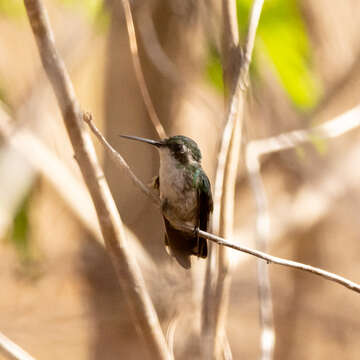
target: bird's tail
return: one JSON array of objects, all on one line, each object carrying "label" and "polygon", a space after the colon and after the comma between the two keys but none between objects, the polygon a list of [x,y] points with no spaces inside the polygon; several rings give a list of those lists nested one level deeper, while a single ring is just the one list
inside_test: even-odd
[{"label": "bird's tail", "polygon": [[164,217],[165,226],[166,230],[165,239],[165,244],[168,248],[171,255],[174,256],[180,265],[187,269],[191,268],[191,263],[190,256],[193,255],[204,258],[206,258],[208,253],[207,246],[207,240],[201,237],[197,237],[196,234],[189,234],[185,232],[179,230],[173,227],[168,220]]}]

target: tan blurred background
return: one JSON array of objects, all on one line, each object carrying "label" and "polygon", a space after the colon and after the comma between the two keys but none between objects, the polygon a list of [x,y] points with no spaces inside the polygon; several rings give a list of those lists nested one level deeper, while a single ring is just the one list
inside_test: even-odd
[{"label": "tan blurred background", "polygon": [[[141,339],[136,332],[107,254],[97,238],[97,224],[69,143],[55,99],[43,72],[22,2],[17,0],[0,0],[0,330],[38,359],[145,359],[146,355]],[[329,120],[358,104],[360,89],[360,44],[359,31],[360,5],[359,1],[266,0],[256,42],[244,133],[246,141],[316,124]],[[311,144],[263,158],[262,172],[268,196],[272,225],[269,253],[323,268],[360,282],[360,237],[359,220],[360,208],[359,129],[338,138]],[[133,6],[144,73],[155,108],[168,135],[185,134],[198,142],[203,154],[203,164],[213,183],[223,119],[223,91],[218,50],[221,31],[221,12],[217,1],[167,0],[134,1]],[[57,46],[66,63],[83,109],[92,112],[97,123],[113,146],[123,155],[137,175],[146,183],[150,183],[158,168],[157,152],[145,145],[120,140],[119,133],[157,138],[149,119],[134,74],[122,9],[119,0],[46,0],[46,5],[55,34]],[[271,269],[276,335],[275,359],[358,359],[360,352],[360,298],[356,293],[311,275],[272,265]],[[144,249],[134,248],[165,332],[174,317],[180,316],[175,337],[175,354],[182,359],[197,359],[198,351],[195,335],[198,323],[195,319],[200,305],[202,261],[197,262],[192,273],[184,271],[169,258],[164,249],[161,214],[112,162],[95,141],[107,178],[130,237],[139,241]],[[234,359],[253,359],[259,356],[259,327],[255,259],[239,254],[233,277],[228,324],[228,336]],[[253,247],[254,203],[242,162],[237,183],[235,241]],[[238,0],[240,37],[244,39],[250,0]]]}]

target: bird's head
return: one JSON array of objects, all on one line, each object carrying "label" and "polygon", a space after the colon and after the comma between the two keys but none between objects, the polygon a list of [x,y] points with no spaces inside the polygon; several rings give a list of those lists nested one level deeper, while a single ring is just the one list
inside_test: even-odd
[{"label": "bird's head", "polygon": [[164,155],[169,156],[173,158],[178,162],[184,165],[195,163],[201,163],[201,153],[199,148],[195,141],[188,137],[182,135],[178,135],[174,136],[158,141],[135,136],[121,135],[121,137],[133,140],[144,142],[152,145],[157,147],[160,153],[160,156]]}]

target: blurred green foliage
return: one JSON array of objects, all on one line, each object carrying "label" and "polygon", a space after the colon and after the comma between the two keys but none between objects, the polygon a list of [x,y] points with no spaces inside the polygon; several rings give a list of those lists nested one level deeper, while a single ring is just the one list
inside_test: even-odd
[{"label": "blurred green foliage", "polygon": [[11,230],[6,238],[9,243],[15,248],[19,263],[17,265],[16,272],[22,279],[26,279],[32,281],[39,279],[43,273],[41,257],[38,249],[31,236],[31,228],[29,216],[31,202],[33,198],[33,190],[32,188],[25,197],[19,207],[13,219]]},{"label": "blurred green foliage", "polygon": [[[318,100],[320,93],[320,87],[316,76],[311,67],[311,48],[303,19],[298,7],[297,0],[266,0],[264,4],[258,28],[251,71],[253,73],[259,65],[256,56],[260,51],[264,58],[271,63],[272,68],[274,68],[282,85],[293,102],[299,108],[305,110],[314,106]],[[250,10],[253,0],[237,0],[240,39],[244,42],[247,30]],[[222,74],[221,67],[216,68],[210,67],[212,74],[211,79],[215,79]],[[213,54],[209,54],[209,62],[214,65]],[[211,81],[219,90],[222,90],[217,82]],[[217,71],[217,76],[213,75]]]},{"label": "blurred green foliage", "polygon": [[30,240],[29,233],[29,205],[31,196],[27,195],[20,206],[14,218],[12,226],[12,230],[9,237],[10,242],[14,245],[20,258],[21,262],[28,262],[32,256]]},{"label": "blurred green foliage", "polygon": [[24,5],[22,0],[0,0],[0,15],[1,15],[14,18],[19,17],[25,14],[25,10]]},{"label": "blurred green foliage", "polygon": [[215,47],[211,46],[210,46],[205,70],[206,72],[206,77],[209,82],[215,86],[215,88],[222,92],[224,92],[224,86],[222,70],[220,58],[220,55],[217,51]]},{"label": "blurred green foliage", "polygon": [[323,155],[324,155],[328,153],[328,141],[325,139],[315,135],[315,134],[311,135],[310,136],[310,141],[313,146],[314,146],[318,154]]}]

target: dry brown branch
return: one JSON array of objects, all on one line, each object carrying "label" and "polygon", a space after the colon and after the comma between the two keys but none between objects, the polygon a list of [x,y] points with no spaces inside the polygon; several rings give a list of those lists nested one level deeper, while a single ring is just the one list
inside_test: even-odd
[{"label": "dry brown branch", "polygon": [[150,354],[155,359],[167,359],[171,358],[154,308],[145,286],[141,272],[134,258],[127,247],[124,229],[119,215],[102,171],[97,161],[95,151],[89,134],[85,131],[82,121],[82,114],[71,82],[63,62],[56,50],[54,43],[54,37],[49,24],[46,11],[40,0],[24,0],[28,16],[35,38],[43,65],[55,93],[75,154],[76,159],[93,200],[106,246],[131,310],[137,325],[141,330]]},{"label": "dry brown branch", "polygon": [[360,104],[352,109],[329,121],[310,129],[306,130],[305,129],[292,131],[287,133],[283,133],[279,135],[269,138],[251,141],[247,146],[246,155],[247,163],[251,166],[255,157],[259,157],[264,154],[281,151],[295,147],[303,143],[314,141],[321,139],[333,138],[341,135],[355,128],[360,126]]},{"label": "dry brown branch", "polygon": [[[272,360],[275,343],[275,335],[273,315],[273,310],[270,280],[267,266],[264,262],[258,261],[257,268],[258,291],[259,303],[259,313],[261,332],[260,346],[261,352],[260,358],[263,360]],[[267,208],[267,201],[265,191],[260,177],[253,176],[250,181],[253,191],[257,208],[256,239],[255,243],[258,250],[266,251],[269,239],[269,220]],[[257,26],[259,21],[264,1],[254,1],[250,18],[254,25],[250,23],[249,30],[246,42],[246,50],[244,56],[244,65],[242,69],[243,84],[247,84],[247,77],[254,45]]]},{"label": "dry brown branch", "polygon": [[[317,275],[330,281],[335,282],[355,292],[360,293],[360,284],[354,282],[341,276],[316,267],[293,261],[284,259],[274,256],[273,256],[261,251],[252,249],[248,247],[238,245],[213,234],[200,230],[199,234],[207,239],[216,243],[219,245],[228,247],[248,254],[256,257],[263,260],[268,264],[275,264],[280,265],[291,268],[297,269]],[[188,226],[184,226],[183,229],[189,231],[192,229]]]},{"label": "dry brown branch", "polygon": [[158,198],[150,191],[148,187],[141,182],[136,176],[120,154],[114,149],[112,147],[101,133],[94,124],[91,113],[83,113],[83,120],[88,124],[90,128],[108,153],[113,160],[116,165],[121,169],[125,170],[130,177],[134,184],[138,186],[145,195],[149,196],[150,199],[158,205],[160,204]]},{"label": "dry brown branch", "polygon": [[[360,146],[356,144],[350,147],[347,151],[341,151],[321,173],[309,183],[301,187],[296,196],[284,197],[272,205],[271,220],[271,232],[269,233],[270,241],[273,245],[277,240],[285,238],[288,234],[304,230],[313,226],[326,216],[340,199],[357,187],[357,185],[360,180],[360,173],[353,171],[354,162],[360,155]],[[337,135],[341,135],[355,128],[360,115],[359,106],[319,126],[327,128],[326,124],[337,123],[341,128],[335,127]],[[265,144],[267,146],[259,145],[258,151],[273,149],[289,148],[294,139],[293,136],[281,145],[271,140],[268,144],[267,140],[277,138],[277,137],[259,140],[255,140],[251,143]],[[247,149],[247,167],[255,168],[260,165],[254,155],[257,151],[255,146],[254,150]],[[251,238],[253,233],[251,225],[247,224],[242,230],[237,232],[236,236],[240,238]],[[239,261],[243,262],[244,258],[236,258],[238,264]],[[312,204],[311,208],[306,204]],[[308,132],[313,131],[309,128]]]},{"label": "dry brown branch", "polygon": [[[268,268],[264,262],[258,260],[257,268],[258,288],[259,306],[259,310],[261,330],[261,359],[265,360],[272,359],[275,345],[275,337],[271,291],[270,279],[269,278]],[[254,170],[250,172],[248,167],[247,167],[250,183],[254,196],[256,204],[256,215],[255,238],[256,248],[262,251],[266,251],[268,247],[270,235],[270,219],[265,188],[258,167]]]},{"label": "dry brown branch", "polygon": [[[257,249],[266,251],[268,242],[270,237],[270,217],[267,205],[267,198],[260,172],[260,156],[264,154],[291,148],[308,141],[330,138],[338,136],[359,126],[360,124],[360,105],[353,109],[328,122],[309,130],[297,130],[266,139],[253,141],[248,144],[246,152],[246,165],[252,189],[255,197],[257,210],[256,223],[256,237]],[[267,267],[260,261],[258,267],[259,281],[260,317],[263,331],[261,340],[262,344],[262,359],[271,359],[273,354],[273,350],[275,343],[275,334],[273,328],[273,315],[272,311],[270,282],[263,279],[269,279]]]},{"label": "dry brown branch", "polygon": [[15,360],[35,360],[35,358],[30,355],[26,352],[19,346],[13,342],[8,338],[0,332],[0,354],[2,354],[6,359]]},{"label": "dry brown branch", "polygon": [[[228,93],[228,112],[227,119],[223,134],[219,157],[214,190],[214,202],[213,231],[227,237],[232,236],[235,183],[241,143],[244,99],[244,90],[246,90],[248,71],[254,45],[255,35],[261,12],[263,0],[255,0],[252,7],[246,44],[242,56],[238,38],[238,28],[236,12],[236,1],[222,0],[223,16],[222,56],[224,80]],[[219,248],[216,280],[212,305],[205,301],[203,305],[203,321],[202,325],[203,341],[207,342],[206,347],[210,353],[205,353],[203,358],[218,357],[222,346],[231,280],[228,255],[225,249]],[[209,285],[205,285],[204,298],[209,295]],[[210,278],[208,266],[206,278]],[[214,317],[213,321],[209,319],[209,313]]]},{"label": "dry brown branch", "polygon": [[129,39],[130,47],[136,78],[141,91],[142,96],[147,110],[150,118],[157,133],[160,139],[166,138],[167,136],[165,131],[159,119],[150,96],[143,73],[139,56],[137,43],[135,29],[130,4],[128,0],[121,0],[124,11],[126,22]]},{"label": "dry brown branch", "polygon": [[[226,166],[229,162],[228,157],[234,126],[238,116],[240,97],[240,88],[234,86],[234,82],[238,76],[240,64],[240,53],[236,9],[236,2],[231,0],[222,0],[223,19],[222,42],[222,61],[224,82],[227,94],[230,94],[230,104],[224,129],[221,142],[215,179],[214,190],[214,210],[212,220],[212,232],[222,235],[220,232],[221,221],[226,215],[222,206],[223,193],[225,181]],[[215,249],[210,246],[211,250],[211,255],[206,270],[202,309],[202,360],[215,358],[220,355],[222,342],[224,335],[223,331],[227,308],[228,292],[230,279],[226,276],[227,272],[227,258],[225,250]],[[226,209],[233,208],[232,203]],[[211,262],[215,262],[213,267]],[[236,140],[233,144],[237,144]]]}]

